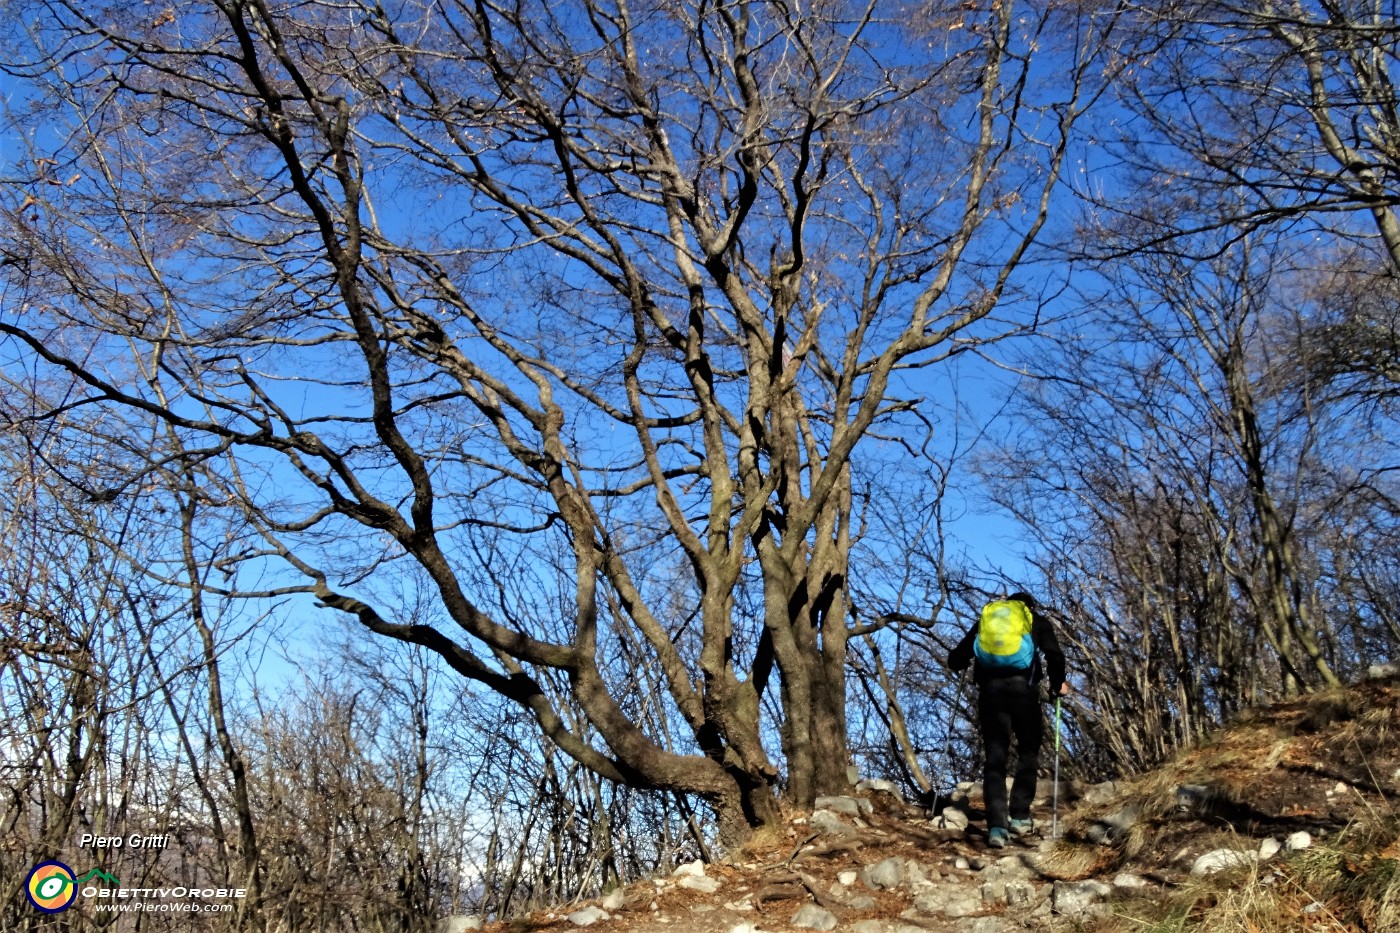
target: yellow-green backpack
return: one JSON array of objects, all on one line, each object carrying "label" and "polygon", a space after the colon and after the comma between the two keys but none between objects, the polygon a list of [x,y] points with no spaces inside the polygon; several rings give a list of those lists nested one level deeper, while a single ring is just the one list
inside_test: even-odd
[{"label": "yellow-green backpack", "polygon": [[1032,614],[1026,605],[1017,600],[998,600],[987,604],[982,611],[978,634],[974,646],[975,655],[984,666],[1008,670],[1025,670],[1031,666],[1034,654],[1034,645],[1032,637]]}]

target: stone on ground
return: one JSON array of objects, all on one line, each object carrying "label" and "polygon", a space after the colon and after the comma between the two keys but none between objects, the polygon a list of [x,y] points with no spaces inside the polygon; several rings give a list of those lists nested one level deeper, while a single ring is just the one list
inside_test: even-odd
[{"label": "stone on ground", "polygon": [[897,786],[888,780],[880,779],[867,779],[859,782],[856,786],[857,790],[865,792],[878,792],[891,794],[897,799],[902,799],[900,792]]},{"label": "stone on ground", "polygon": [[715,893],[720,888],[721,884],[719,880],[702,875],[698,876],[688,875],[681,878],[677,885],[681,887],[707,894]]},{"label": "stone on ground", "polygon": [[864,803],[867,809],[871,807],[869,801],[858,801],[855,797],[845,796],[822,796],[815,799],[815,807],[854,817],[858,817],[862,815],[863,810],[859,803]]},{"label": "stone on ground", "polygon": [[956,830],[966,830],[969,825],[969,819],[964,811],[956,807],[947,807],[941,812],[940,823],[942,828]]},{"label": "stone on ground", "polygon": [[790,921],[793,926],[823,931],[831,931],[836,927],[837,923],[836,917],[830,912],[814,904],[807,904],[797,911]]},{"label": "stone on ground", "polygon": [[1056,881],[1053,886],[1052,901],[1055,912],[1064,916],[1081,917],[1097,913],[1102,909],[1102,900],[1112,893],[1112,886],[1093,879],[1076,882]]},{"label": "stone on ground", "polygon": [[590,906],[567,915],[567,920],[577,926],[590,926],[601,920],[609,919],[609,914],[595,906]]},{"label": "stone on ground", "polygon": [[482,929],[483,923],[480,917],[464,915],[456,915],[444,918],[439,921],[436,928],[436,933],[469,933],[469,931],[477,931]]},{"label": "stone on ground", "polygon": [[676,868],[672,873],[672,877],[697,876],[705,876],[705,870],[704,863],[700,860],[695,860],[690,862],[684,863]]},{"label": "stone on ground", "polygon": [[1255,852],[1221,848],[1203,854],[1196,859],[1190,871],[1191,876],[1202,876],[1216,873],[1220,871],[1250,865],[1256,860],[1257,856]]},{"label": "stone on ground", "polygon": [[904,871],[905,881],[911,889],[917,889],[930,883],[930,877],[926,874],[925,869],[916,862],[909,861],[904,864]]},{"label": "stone on ground", "polygon": [[862,873],[862,879],[867,886],[875,890],[891,889],[899,886],[904,881],[904,861],[899,858],[888,858],[875,865],[867,867]]},{"label": "stone on ground", "polygon": [[812,815],[809,822],[813,829],[825,835],[836,836],[847,836],[855,833],[855,829],[843,821],[832,811],[824,809],[818,809]]}]

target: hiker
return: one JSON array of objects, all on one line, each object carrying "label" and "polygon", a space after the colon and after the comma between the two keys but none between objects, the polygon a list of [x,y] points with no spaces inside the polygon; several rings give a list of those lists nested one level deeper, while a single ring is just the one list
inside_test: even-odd
[{"label": "hiker", "polygon": [[[994,848],[1004,848],[1012,833],[1023,837],[1034,830],[1030,807],[1035,791],[1042,734],[1040,682],[1047,679],[1052,695],[1068,695],[1064,656],[1052,625],[1037,609],[1037,601],[1027,593],[1019,592],[986,604],[979,619],[948,656],[948,667],[958,673],[973,663],[973,678],[979,689],[978,719],[984,745],[984,800],[988,829],[988,844]],[[1008,755],[1013,734],[1017,744],[1018,763],[1008,805],[1006,775]],[[1044,655],[1047,670],[1042,672],[1039,655]]]}]

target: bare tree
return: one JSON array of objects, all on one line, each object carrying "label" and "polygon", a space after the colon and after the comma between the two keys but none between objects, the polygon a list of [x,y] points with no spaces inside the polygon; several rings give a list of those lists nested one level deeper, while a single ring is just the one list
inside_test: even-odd
[{"label": "bare tree", "polygon": [[1133,770],[1153,763],[1240,709],[1264,698],[1335,683],[1395,649],[1357,578],[1386,573],[1384,552],[1365,552],[1354,543],[1395,528],[1376,496],[1356,496],[1358,475],[1372,475],[1388,454],[1384,445],[1359,444],[1368,415],[1328,403],[1292,375],[1299,330],[1297,308],[1305,303],[1315,254],[1285,247],[1287,237],[1227,230],[1181,244],[1181,252],[1217,256],[1207,263],[1162,251],[1139,253],[1103,271],[1113,287],[1084,299],[1083,313],[1060,322],[1044,356],[1025,360],[1038,378],[1023,403],[1015,442],[993,463],[1002,501],[1043,537],[1042,567],[1051,602],[1067,611],[1064,635],[1079,646],[1095,739],[1118,767]]},{"label": "bare tree", "polygon": [[[0,853],[6,889],[5,927],[26,930],[46,917],[27,906],[20,892],[31,867],[42,859],[70,860],[83,833],[101,836],[156,833],[174,828],[193,765],[161,739],[177,728],[183,738],[189,688],[204,666],[190,656],[180,621],[188,617],[185,592],[147,575],[131,563],[132,554],[149,554],[164,541],[159,523],[150,521],[153,498],[135,495],[118,502],[99,502],[81,493],[81,482],[104,476],[112,463],[96,457],[80,431],[33,419],[67,389],[61,381],[40,386],[47,396],[10,384],[0,416],[0,470],[5,478],[0,520],[8,544],[0,571],[0,702],[5,724],[0,730],[0,817],[8,843]],[[160,874],[163,865],[112,848],[82,854],[135,886]],[[119,916],[89,918],[100,927],[116,924]]]},{"label": "bare tree", "polygon": [[1178,237],[1205,230],[1234,228],[1240,235],[1273,223],[1300,223],[1346,239],[1375,239],[1393,268],[1400,267],[1400,188],[1400,123],[1395,93],[1400,14],[1394,4],[1341,0],[1271,0],[1248,4],[1225,0],[1185,0],[1152,6],[1138,22],[1156,53],[1145,57],[1122,87],[1122,99],[1142,122],[1121,139],[1119,151],[1140,174],[1134,180],[1140,196],[1116,201],[1109,209],[1147,225],[1143,231],[1155,243],[1188,247]]},{"label": "bare tree", "polygon": [[[429,647],[456,670],[527,709],[558,750],[609,782],[702,796],[718,809],[728,838],[775,818],[779,787],[800,805],[845,783],[847,641],[884,623],[849,619],[854,475],[873,428],[912,406],[911,373],[1023,323],[988,316],[1014,293],[1013,275],[1042,231],[1074,126],[1125,59],[1106,57],[1118,15],[1065,4],[816,5],[455,2],[396,6],[215,0],[144,18],[122,3],[37,5],[9,68],[29,82],[18,125],[62,124],[61,143],[34,136],[34,175],[9,195],[1,241],[7,278],[28,304],[5,312],[0,328],[33,361],[82,380],[72,406],[152,417],[183,442],[142,451],[152,468],[172,456],[197,465],[207,500],[239,513],[263,538],[243,559],[278,558],[299,577],[272,586],[240,583],[238,555],[225,561],[231,595],[310,594],[380,635]],[[404,561],[425,572],[445,624],[413,624],[391,582]],[[666,716],[641,720],[626,706],[638,669],[664,687]]]}]

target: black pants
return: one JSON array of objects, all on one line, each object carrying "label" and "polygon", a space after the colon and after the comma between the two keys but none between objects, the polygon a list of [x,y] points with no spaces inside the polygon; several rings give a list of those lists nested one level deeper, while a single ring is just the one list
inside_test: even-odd
[{"label": "black pants", "polygon": [[984,681],[979,690],[978,718],[984,744],[984,796],[988,828],[1008,827],[1008,802],[1005,778],[1012,735],[1016,739],[1018,761],[1009,801],[1009,817],[1028,820],[1035,791],[1042,734],[1042,717],[1039,684],[1031,685],[1025,675]]}]

